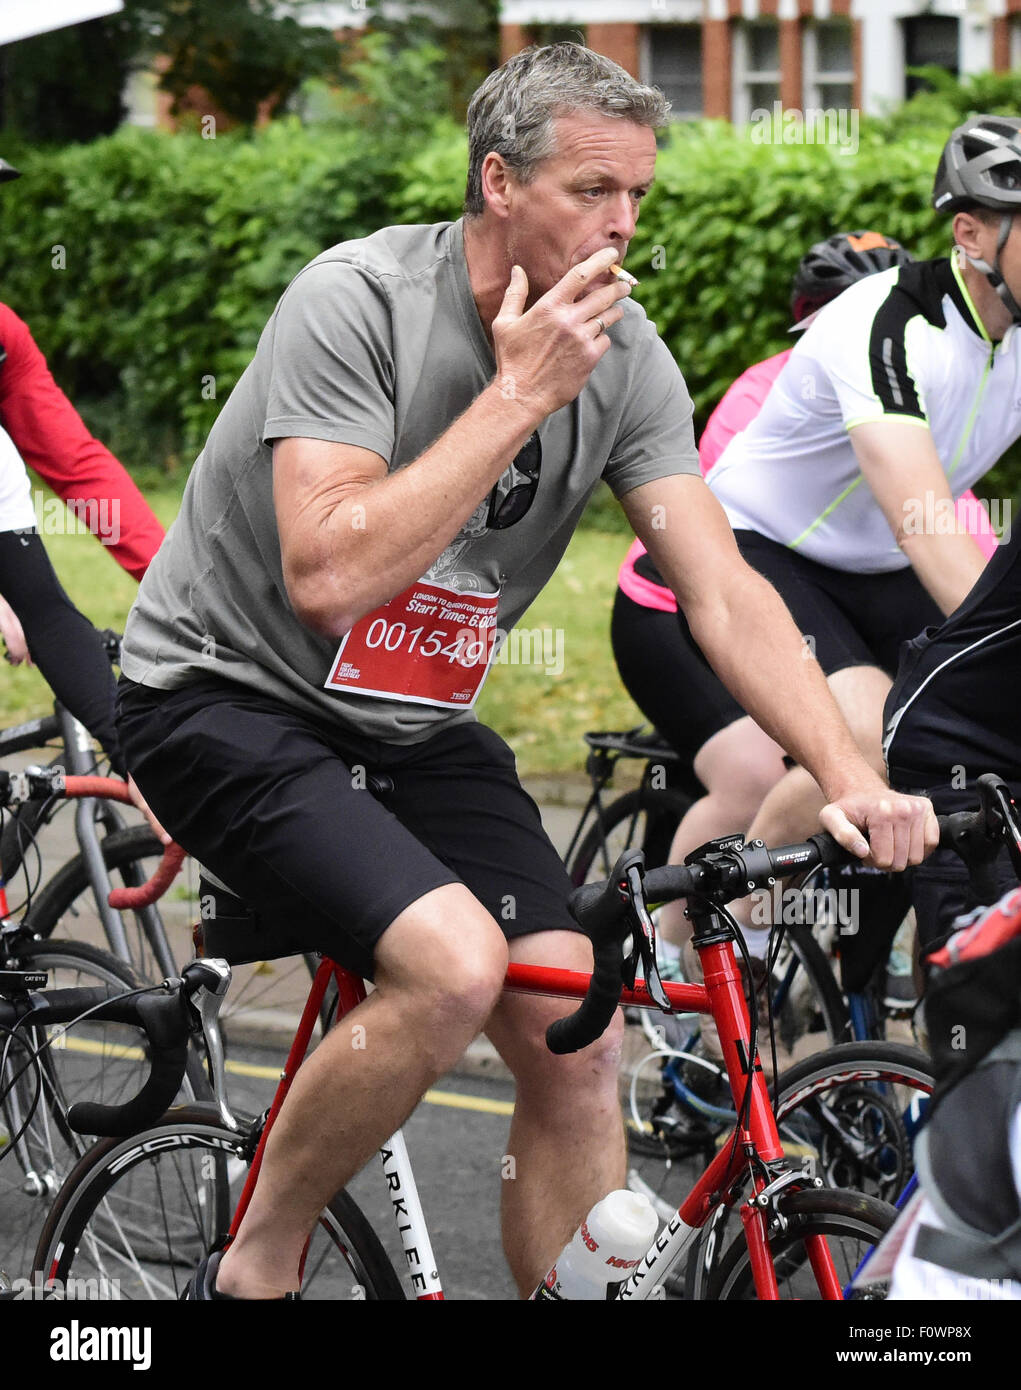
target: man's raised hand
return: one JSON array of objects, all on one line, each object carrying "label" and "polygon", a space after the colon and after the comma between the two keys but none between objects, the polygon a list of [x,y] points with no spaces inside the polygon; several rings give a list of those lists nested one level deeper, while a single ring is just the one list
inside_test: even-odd
[{"label": "man's raised hand", "polygon": [[570,269],[564,277],[527,310],[528,280],[522,267],[514,265],[500,311],[492,323],[498,382],[503,394],[521,402],[533,413],[536,424],[577,397],[597,363],[613,344],[606,331],[624,315],[619,301],[630,295],[630,286],[618,280],[609,285],[601,283],[610,266],[618,260],[620,253],[607,247]]}]

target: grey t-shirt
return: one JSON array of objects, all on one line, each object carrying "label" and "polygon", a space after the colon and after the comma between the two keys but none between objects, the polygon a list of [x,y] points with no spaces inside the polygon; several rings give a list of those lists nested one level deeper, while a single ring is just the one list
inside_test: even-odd
[{"label": "grey t-shirt", "polygon": [[[142,583],[126,627],[121,666],[131,681],[170,690],[212,676],[232,680],[367,736],[397,743],[414,743],[473,712],[325,688],[338,644],[315,634],[297,619],[285,591],[272,493],[272,441],[293,436],[348,443],[374,450],[395,470],[418,458],[495,377],[495,361],[474,303],[459,222],[394,228],[328,249],[297,274],[275,308],[252,360],[221,412],[189,477],[180,512]],[[454,590],[499,594],[498,627],[505,632],[515,624],[554,572],[597,481],[603,477],[618,497],[659,476],[699,472],[690,399],[679,370],[640,306],[627,300],[623,319],[609,329],[613,342],[577,399],[548,417],[539,428],[543,456],[538,490],[527,516],[506,530],[488,530],[486,497],[427,574]]]}]

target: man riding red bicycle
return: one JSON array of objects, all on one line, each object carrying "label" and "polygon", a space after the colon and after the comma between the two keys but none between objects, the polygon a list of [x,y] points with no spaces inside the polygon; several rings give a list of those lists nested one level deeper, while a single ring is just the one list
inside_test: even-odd
[{"label": "man riding red bicycle", "polygon": [[667,103],[607,60],[573,43],[518,54],[484,82],[469,108],[470,174],[463,222],[389,230],[327,250],[291,282],[194,468],[176,526],[145,580],[125,633],[121,725],[131,770],[173,836],[232,888],[303,931],[308,943],[373,978],[377,988],[350,1018],[367,1045],[352,1049],[348,1028],[331,1033],[301,1069],[268,1142],[255,1196],[233,1244],[197,1271],[192,1296],[280,1297],[297,1288],[302,1247],[324,1201],[355,1173],[483,1028],[518,1081],[510,1144],[517,1176],[502,1184],[505,1249],[521,1293],[531,1292],[586,1210],[623,1180],[624,1149],[616,1080],[620,1024],[576,1056],[553,1058],[543,1037],[557,1004],[499,995],[508,958],[588,970],[592,952],[566,908],[570,882],[515,774],[511,751],[470,713],[493,645],[478,635],[512,627],[553,571],[600,476],[609,482],[735,693],[820,778],[831,802],[822,820],[847,847],[895,867],[920,860],[935,837],[928,803],[894,795],[864,763],[774,591],[741,563],[724,517],[699,476],[688,395],[676,365],[613,267],[623,261],[652,172]]}]

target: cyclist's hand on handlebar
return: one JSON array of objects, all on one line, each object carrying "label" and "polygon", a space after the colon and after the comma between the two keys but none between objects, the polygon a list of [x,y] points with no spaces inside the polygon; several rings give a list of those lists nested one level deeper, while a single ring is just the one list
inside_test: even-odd
[{"label": "cyclist's hand on handlebar", "polygon": [[873,867],[899,872],[925,859],[939,843],[939,827],[935,813],[928,799],[894,792],[881,783],[873,790],[850,793],[825,806],[820,814],[820,822],[842,846]]},{"label": "cyclist's hand on handlebar", "polygon": [[163,845],[168,845],[172,843],[172,837],[161,825],[149,807],[133,779],[129,774],[127,781],[128,791],[134,804],[140,810],[158,838]]}]

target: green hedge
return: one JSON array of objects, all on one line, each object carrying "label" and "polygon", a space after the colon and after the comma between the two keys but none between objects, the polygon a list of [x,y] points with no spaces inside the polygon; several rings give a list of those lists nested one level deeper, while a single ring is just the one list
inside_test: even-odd
[{"label": "green hedge", "polygon": [[[90,145],[25,155],[25,177],[0,197],[0,270],[3,299],[30,320],[64,385],[92,405],[90,417],[131,465],[159,462],[172,451],[188,462],[244,366],[279,293],[301,265],[324,247],[390,222],[432,221],[457,216],[463,196],[465,137],[449,125],[397,142],[368,128],[315,128],[281,120],[251,138],[164,134],[127,129]],[[789,282],[804,248],[836,230],[871,227],[899,238],[920,257],[945,253],[950,228],[928,210],[933,173],[953,112],[943,122],[862,122],[855,154],[835,144],[758,144],[750,131],[707,121],[675,128],[659,155],[656,185],[645,203],[628,264],[642,282],[635,295],[656,322],[688,380],[699,426],[736,374],[787,343]],[[986,482],[990,492],[1017,492],[1021,467],[1008,458]],[[65,247],[66,269],[51,268],[54,245]]]},{"label": "green hedge", "polygon": [[78,399],[99,404],[87,413],[93,426],[101,419],[108,439],[129,464],[159,463],[168,446],[190,460],[245,366],[279,294],[302,265],[334,241],[367,234],[387,221],[397,174],[390,143],[368,141],[360,129],[304,129],[295,121],[274,122],[252,140],[234,134],[210,139],[125,128],[107,139],[22,158],[23,178],[0,197],[0,281],[3,300],[29,320],[63,385]]}]

